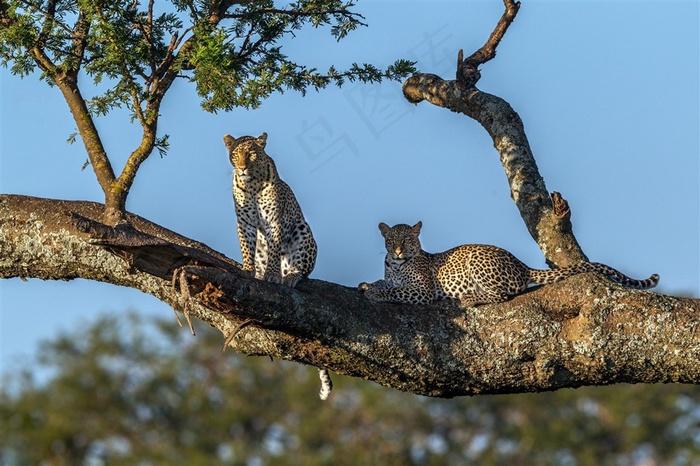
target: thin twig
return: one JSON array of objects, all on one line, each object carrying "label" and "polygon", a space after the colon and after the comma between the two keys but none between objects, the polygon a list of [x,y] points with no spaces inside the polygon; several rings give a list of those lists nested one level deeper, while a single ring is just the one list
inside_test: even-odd
[{"label": "thin twig", "polygon": [[511,23],[514,21],[520,6],[520,2],[511,0],[504,0],[504,4],[506,9],[487,41],[483,46],[463,61],[466,66],[476,67],[492,59],[496,56],[496,49]]}]

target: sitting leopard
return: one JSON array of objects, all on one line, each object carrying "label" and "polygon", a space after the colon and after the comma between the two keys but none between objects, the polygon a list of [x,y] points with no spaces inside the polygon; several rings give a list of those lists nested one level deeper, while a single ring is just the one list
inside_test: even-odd
[{"label": "sitting leopard", "polygon": [[227,134],[223,138],[229,153],[229,159],[235,170],[233,185],[233,193],[238,221],[238,234],[242,255],[244,270],[254,272],[255,278],[277,283],[282,283],[292,287],[310,274],[314,267],[317,254],[317,245],[296,198],[288,184],[280,179],[274,161],[265,152],[267,134],[263,133],[260,137],[243,136],[237,139]]},{"label": "sitting leopard", "polygon": [[385,262],[385,279],[370,284],[363,282],[358,286],[369,300],[419,304],[425,304],[442,299],[459,299],[461,307],[470,307],[480,304],[503,302],[525,290],[529,284],[549,284],[580,273],[597,272],[620,284],[631,288],[644,289],[656,286],[660,277],[655,274],[645,280],[634,280],[612,268],[598,263],[582,262],[565,268],[548,270],[531,269],[507,251],[491,245],[463,245],[441,253],[433,254],[423,251],[418,237],[423,222],[419,222],[413,226],[401,224],[392,227],[380,222],[379,228],[384,238],[387,251]]},{"label": "sitting leopard", "polygon": [[[264,151],[268,135],[264,132],[260,137],[243,136],[236,139],[228,134],[223,137],[229,155],[229,159],[234,168],[233,194],[238,222],[238,234],[243,260],[243,269],[254,274],[255,278],[294,287],[302,278],[306,278],[313,270],[317,254],[317,245],[296,198],[290,187],[279,177],[274,160]],[[322,384],[320,397],[325,400],[332,390],[332,383],[326,369],[318,369]]]}]

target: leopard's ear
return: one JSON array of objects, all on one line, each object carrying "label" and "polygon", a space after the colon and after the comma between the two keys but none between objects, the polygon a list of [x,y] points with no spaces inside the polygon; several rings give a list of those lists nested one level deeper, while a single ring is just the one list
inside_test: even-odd
[{"label": "leopard's ear", "polygon": [[223,138],[226,148],[230,151],[235,148],[238,144],[238,141],[234,137],[229,134],[226,134]]},{"label": "leopard's ear", "polygon": [[386,237],[386,234],[389,232],[390,228],[388,225],[382,222],[383,223],[379,223],[378,227],[382,235],[382,236]]},{"label": "leopard's ear", "polygon": [[267,138],[268,136],[266,132],[263,132],[257,139],[258,145],[262,148],[264,149],[266,145]]},{"label": "leopard's ear", "polygon": [[422,221],[418,221],[413,227],[411,227],[413,233],[417,236],[418,236],[422,227]]}]

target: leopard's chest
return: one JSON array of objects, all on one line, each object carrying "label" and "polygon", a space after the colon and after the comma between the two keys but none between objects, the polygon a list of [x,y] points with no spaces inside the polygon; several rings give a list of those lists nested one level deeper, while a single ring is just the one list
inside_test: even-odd
[{"label": "leopard's chest", "polygon": [[420,281],[425,278],[433,279],[430,276],[430,271],[427,260],[424,257],[418,256],[405,260],[392,259],[388,254],[385,259],[385,280],[394,286],[409,286]]},{"label": "leopard's chest", "polygon": [[304,219],[297,201],[288,185],[279,179],[273,181],[242,177],[234,181],[234,193],[237,215],[248,224],[254,226],[267,235],[273,231],[278,235],[285,248],[293,247],[296,243],[301,242],[309,235],[308,226]]},{"label": "leopard's chest", "polygon": [[274,182],[247,177],[240,177],[236,176],[234,180],[233,191],[236,208],[239,212],[250,218],[264,216],[270,216],[270,213],[275,212],[279,209],[280,197],[274,183]]}]

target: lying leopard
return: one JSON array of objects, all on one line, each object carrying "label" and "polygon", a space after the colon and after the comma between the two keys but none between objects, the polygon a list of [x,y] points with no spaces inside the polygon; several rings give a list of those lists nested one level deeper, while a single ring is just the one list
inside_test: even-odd
[{"label": "lying leopard", "polygon": [[580,273],[593,272],[601,273],[611,280],[631,288],[644,289],[656,286],[660,277],[655,274],[645,280],[632,279],[610,267],[599,263],[583,262],[564,268],[548,270],[531,269],[506,250],[491,245],[463,245],[441,253],[433,254],[423,251],[418,237],[422,226],[422,221],[413,226],[401,224],[392,227],[380,222],[379,228],[384,238],[387,251],[385,262],[385,279],[370,283],[362,283],[358,286],[369,300],[417,304],[427,304],[436,300],[447,299],[458,299],[461,307],[470,307],[480,304],[503,302],[524,291],[529,284],[549,284]]}]

